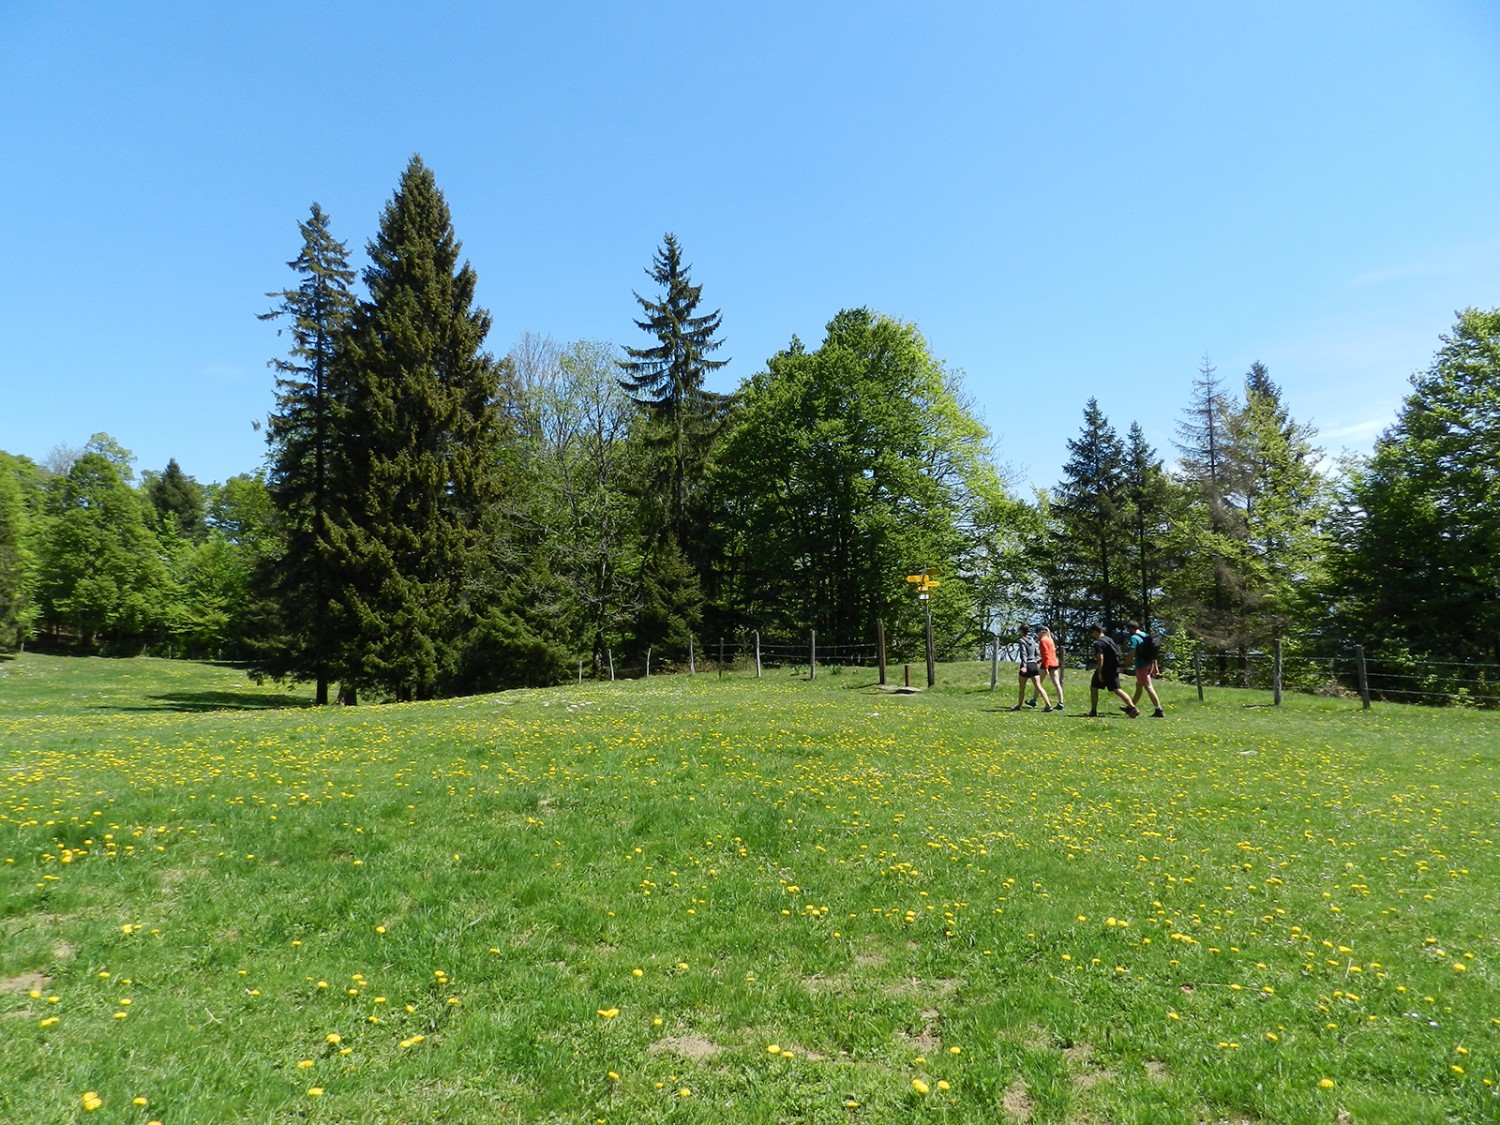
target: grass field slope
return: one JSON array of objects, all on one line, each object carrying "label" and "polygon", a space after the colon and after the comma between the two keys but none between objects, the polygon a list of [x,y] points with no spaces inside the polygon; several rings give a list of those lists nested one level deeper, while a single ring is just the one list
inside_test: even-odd
[{"label": "grass field slope", "polygon": [[306,691],[252,685],[233,667],[26,656],[0,662],[0,1114],[33,1125],[63,1122],[716,1122],[1417,1123],[1500,1121],[1500,718],[1492,714],[1294,698],[1166,690],[1167,719],[1082,718],[1077,683],[1065,714],[1013,713],[979,666],[941,668],[939,689],[905,696],[880,692],[870,674],[675,676],[397,706],[311,709]]}]

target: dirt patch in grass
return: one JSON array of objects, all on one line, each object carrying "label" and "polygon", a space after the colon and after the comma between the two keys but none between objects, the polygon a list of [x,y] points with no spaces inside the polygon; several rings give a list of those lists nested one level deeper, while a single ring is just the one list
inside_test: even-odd
[{"label": "dirt patch in grass", "polygon": [[650,1044],[647,1050],[653,1054],[671,1053],[698,1062],[710,1059],[721,1053],[722,1048],[705,1038],[690,1035],[665,1037]]},{"label": "dirt patch in grass", "polygon": [[1165,1082],[1168,1077],[1167,1069],[1164,1063],[1157,1060],[1147,1060],[1144,1065],[1148,1078],[1153,1081],[1158,1082]]},{"label": "dirt patch in grass", "polygon": [[13,994],[44,990],[51,982],[51,978],[39,971],[34,971],[7,977],[0,977],[0,994]]},{"label": "dirt patch in grass", "polygon": [[1002,1099],[1002,1107],[1009,1116],[1017,1121],[1024,1123],[1029,1121],[1034,1105],[1033,1101],[1024,1083],[1019,1081],[1008,1088]]}]

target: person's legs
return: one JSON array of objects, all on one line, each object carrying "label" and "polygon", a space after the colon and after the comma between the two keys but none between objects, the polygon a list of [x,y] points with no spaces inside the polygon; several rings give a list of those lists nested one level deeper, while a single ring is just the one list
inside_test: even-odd
[{"label": "person's legs", "polygon": [[1056,709],[1063,709],[1064,699],[1060,669],[1057,665],[1047,669],[1047,674],[1054,688],[1057,698]]},{"label": "person's legs", "polygon": [[1052,706],[1050,698],[1042,685],[1042,677],[1038,675],[1033,677],[1031,681],[1033,685],[1035,693],[1033,699],[1040,698],[1048,711]]},{"label": "person's legs", "polygon": [[1122,702],[1125,705],[1128,716],[1134,718],[1139,715],[1139,711],[1130,697],[1122,688],[1116,687],[1113,692]]}]

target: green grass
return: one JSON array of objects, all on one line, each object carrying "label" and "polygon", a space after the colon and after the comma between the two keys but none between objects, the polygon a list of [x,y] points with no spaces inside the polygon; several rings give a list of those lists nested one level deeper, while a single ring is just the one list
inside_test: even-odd
[{"label": "green grass", "polygon": [[1276,710],[1265,696],[1166,688],[1167,720],[1083,719],[1075,680],[1068,715],[1008,714],[1013,688],[987,692],[987,666],[945,667],[940,690],[904,697],[877,692],[868,673],[666,678],[389,707],[307,709],[307,693],[252,685],[232,668],[150,660],[74,660],[25,655],[0,667],[0,1111],[24,1122],[832,1122],[1435,1122],[1500,1120],[1500,995],[1496,975],[1500,896],[1500,724],[1494,715],[1293,697]]}]

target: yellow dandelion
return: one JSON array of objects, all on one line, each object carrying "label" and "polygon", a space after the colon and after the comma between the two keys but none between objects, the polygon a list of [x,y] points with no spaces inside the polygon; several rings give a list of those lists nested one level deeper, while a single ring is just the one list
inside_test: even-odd
[{"label": "yellow dandelion", "polygon": [[315,1086],[309,1088],[307,1091],[307,1096],[316,1098],[322,1096],[324,1092],[324,1088]]},{"label": "yellow dandelion", "polygon": [[920,1095],[925,1095],[929,1093],[930,1089],[927,1083],[920,1079],[912,1079],[911,1084],[912,1088]]},{"label": "yellow dandelion", "polygon": [[946,1092],[951,1090],[951,1084],[946,1080],[939,1080],[936,1085],[938,1090]]},{"label": "yellow dandelion", "polygon": [[87,1112],[93,1112],[97,1110],[102,1106],[103,1102],[102,1098],[94,1091],[91,1090],[84,1093],[81,1097],[81,1104],[83,1109]]},{"label": "yellow dandelion", "polygon": [[612,1019],[619,1015],[619,1010],[616,1006],[606,1009],[601,1009],[597,1010],[597,1014],[604,1019]]},{"label": "yellow dandelion", "polygon": [[1330,1089],[1334,1088],[1336,1084],[1334,1080],[1330,1078],[1324,1077],[1319,1080],[1318,1084],[1321,1089]]},{"label": "yellow dandelion", "polygon": [[342,1038],[340,1034],[336,1033],[330,1033],[325,1038],[326,1042],[333,1045],[337,1045],[342,1042]]}]

